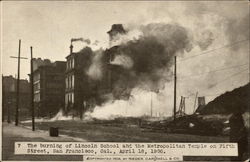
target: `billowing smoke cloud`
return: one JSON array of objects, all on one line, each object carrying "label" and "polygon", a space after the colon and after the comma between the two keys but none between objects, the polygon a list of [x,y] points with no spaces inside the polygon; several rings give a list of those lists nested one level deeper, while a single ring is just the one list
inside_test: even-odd
[{"label": "billowing smoke cloud", "polygon": [[[150,91],[159,91],[164,85],[161,83],[166,83],[167,79],[166,75],[170,73],[170,69],[173,63],[173,57],[178,53],[182,53],[185,51],[189,51],[191,47],[191,42],[186,29],[176,24],[170,24],[157,23],[153,24],[149,24],[145,26],[140,27],[142,34],[137,41],[130,41],[125,44],[122,44],[118,50],[118,53],[122,53],[123,55],[127,56],[132,59],[134,64],[129,73],[126,72],[127,75],[125,80],[119,80],[118,84],[128,84],[130,88],[134,88],[138,86],[141,88],[146,89]],[[129,79],[132,82],[128,82]]]},{"label": "billowing smoke cloud", "polygon": [[[112,115],[125,115],[126,109],[137,109],[139,114],[129,114],[132,116],[142,115],[148,112],[150,103],[144,104],[151,99],[149,93],[153,93],[154,108],[159,109],[158,112],[166,112],[171,115],[173,104],[173,77],[172,73],[173,61],[174,56],[178,56],[179,61],[184,57],[192,56],[230,44],[233,44],[238,41],[249,39],[249,25],[248,14],[244,12],[237,14],[232,13],[241,11],[242,7],[236,5],[235,11],[232,11],[230,7],[222,9],[216,5],[207,5],[203,3],[199,3],[195,6],[183,4],[184,8],[177,9],[173,7],[173,13],[166,15],[165,10],[171,12],[171,10],[165,9],[163,5],[155,11],[154,19],[149,22],[154,21],[158,16],[160,22],[168,22],[166,23],[149,23],[146,25],[134,25],[133,28],[128,28],[127,31],[137,31],[133,38],[133,34],[128,35],[117,35],[117,40],[110,46],[112,47],[100,55],[99,59],[102,66],[99,66],[102,72],[107,71],[110,62],[112,65],[112,76],[116,76],[112,83],[113,102],[109,102],[95,108],[91,115],[97,117],[102,117]],[[245,43],[232,46],[211,52],[206,55],[182,62],[178,61],[178,68],[177,105],[181,95],[188,96],[186,101],[188,113],[193,112],[194,108],[194,96],[197,91],[199,96],[206,96],[206,102],[207,102],[224,92],[240,86],[244,84],[246,79],[244,75],[238,76],[244,79],[237,79],[230,77],[236,73],[247,67],[242,67],[214,73],[207,72],[234,65],[246,63],[246,49],[248,49]],[[182,75],[187,76],[195,75],[182,81]],[[139,88],[143,93],[134,90]],[[173,21],[179,23],[168,23]],[[127,66],[130,62],[132,66]],[[146,100],[140,100],[140,97]],[[225,77],[229,78],[225,81]],[[124,57],[127,59],[120,59]]]},{"label": "billowing smoke cloud", "polygon": [[[157,92],[164,87],[165,82],[168,80],[168,75],[173,72],[170,69],[173,63],[173,57],[178,53],[182,53],[190,51],[192,47],[192,41],[188,34],[188,31],[183,27],[177,24],[173,24],[155,23],[142,26],[137,31],[134,37],[130,34],[129,36],[125,35],[119,35],[124,38],[116,39],[114,41],[121,40],[119,47],[115,46],[107,50],[103,53],[96,54],[93,60],[93,62],[88,71],[88,75],[93,79],[97,80],[103,79],[102,74],[110,68],[112,68],[112,78],[116,78],[111,81],[113,86],[112,91],[118,99],[120,95],[123,95],[124,91],[130,92],[134,88],[139,87],[151,91]],[[109,67],[108,64],[117,65]],[[131,40],[127,39],[131,37]]]},{"label": "billowing smoke cloud", "polygon": [[74,42],[79,41],[84,42],[89,45],[90,43],[91,45],[91,43],[90,39],[78,38],[73,38],[72,37],[71,42]]},{"label": "billowing smoke cloud", "polygon": [[[200,41],[204,43],[207,39],[206,44],[212,43],[215,39],[220,39],[224,36],[223,42],[227,44],[233,44],[237,41],[249,39],[249,13],[247,3],[243,2],[223,2],[213,3],[199,2],[194,5],[190,5],[192,4],[187,2],[186,1],[184,14],[187,14],[188,18],[194,25],[192,26],[195,30],[200,35],[197,40],[199,45]],[[232,46],[232,50],[238,50],[240,46]],[[227,7],[221,7],[225,5]]]}]

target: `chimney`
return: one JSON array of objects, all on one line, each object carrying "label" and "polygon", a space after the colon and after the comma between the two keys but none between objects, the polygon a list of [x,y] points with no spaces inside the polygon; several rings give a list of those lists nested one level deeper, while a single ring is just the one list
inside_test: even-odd
[{"label": "chimney", "polygon": [[70,54],[74,53],[73,52],[73,46],[71,41],[70,50]]}]

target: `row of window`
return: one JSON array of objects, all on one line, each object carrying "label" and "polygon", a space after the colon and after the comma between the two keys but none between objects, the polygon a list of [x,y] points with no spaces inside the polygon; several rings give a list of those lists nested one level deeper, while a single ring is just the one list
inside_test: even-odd
[{"label": "row of window", "polygon": [[34,91],[40,90],[40,82],[36,83],[34,85]]},{"label": "row of window", "polygon": [[[70,103],[74,103],[74,93],[72,92],[73,93],[69,93],[65,94],[65,102],[66,104]],[[36,93],[35,95],[34,93],[34,102],[40,102],[41,100],[41,95],[40,97],[41,94],[40,93]]]},{"label": "row of window", "polygon": [[66,66],[67,70],[70,69],[74,68],[75,64],[74,58],[67,60],[67,62]]},{"label": "row of window", "polygon": [[[47,88],[53,89],[52,88],[54,89],[57,88],[61,88],[61,85],[60,84],[51,82],[52,83],[47,83],[46,85],[46,89]],[[34,91],[37,91],[41,89],[40,84],[40,82],[36,83],[34,85]]]},{"label": "row of window", "polygon": [[71,93],[66,93],[65,98],[65,104],[67,105],[69,103],[74,103],[74,93],[73,92]]},{"label": "row of window", "polygon": [[36,93],[38,94],[34,94],[34,102],[39,102],[40,100],[40,93]]},{"label": "row of window", "polygon": [[75,79],[74,75],[70,75],[66,77],[65,81],[66,85],[66,89],[71,89],[72,88],[73,90],[74,86],[74,77]]}]

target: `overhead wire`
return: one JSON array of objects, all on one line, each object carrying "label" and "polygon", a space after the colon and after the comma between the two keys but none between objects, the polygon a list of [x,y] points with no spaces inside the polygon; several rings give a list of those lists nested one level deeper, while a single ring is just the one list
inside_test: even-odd
[{"label": "overhead wire", "polygon": [[187,78],[193,77],[194,76],[198,76],[210,73],[219,72],[217,71],[222,71],[230,69],[238,68],[244,66],[249,65],[249,63],[245,63],[245,64],[230,66],[231,67],[226,67],[219,69],[217,69],[210,71],[197,74],[189,74],[191,75],[181,76],[177,78],[181,78],[177,80],[181,80],[179,81],[184,80]]},{"label": "overhead wire", "polygon": [[[221,47],[206,51],[199,54],[184,58],[185,59],[181,59],[177,60],[177,63],[190,59],[192,59],[198,56],[201,56],[207,54],[219,54],[217,53],[212,53],[212,52],[226,48],[231,47],[246,41],[249,41],[249,39],[245,39],[245,40],[238,41]],[[248,65],[250,63],[243,63],[245,64],[238,65],[227,67],[225,67],[221,69],[217,69],[210,71],[198,74],[193,74],[185,76],[177,77],[182,79],[177,79],[178,81],[185,80],[185,78],[189,78],[193,76],[198,76],[203,75],[209,73],[214,73],[219,71],[223,71],[225,70],[237,68]],[[218,81],[214,86],[216,86],[221,83],[233,77],[241,74],[249,69],[248,68],[236,73],[227,77],[222,80]],[[221,94],[209,94],[207,95],[203,95],[206,96],[217,96]],[[188,95],[187,98],[194,95],[196,94],[190,94],[192,95]],[[181,94],[179,87],[178,88],[178,92]],[[201,90],[202,91],[206,89]]]},{"label": "overhead wire", "polygon": [[246,41],[249,41],[249,39],[245,39],[245,40],[238,41],[233,43],[222,46],[221,47],[206,51],[196,55],[191,56],[181,59],[177,60],[177,62],[181,62],[195,57],[207,54],[209,53],[212,54],[216,54],[214,53],[210,53],[213,52],[217,50],[219,50],[225,48],[231,47]]},{"label": "overhead wire", "polygon": [[[214,87],[221,83],[222,83],[227,80],[238,75],[242,74],[244,72],[250,70],[248,68],[241,71],[237,71],[239,72],[233,74],[233,75],[228,76],[222,80],[218,81],[215,85],[212,86]],[[189,95],[189,97],[192,96],[196,95],[194,94],[196,93],[193,93]],[[206,90],[204,89],[206,88],[199,90],[201,91]],[[208,95],[209,96],[214,96],[211,94]],[[202,96],[207,96],[206,94]],[[217,95],[215,94],[214,94],[215,97]],[[220,95],[219,93],[218,95]]]}]

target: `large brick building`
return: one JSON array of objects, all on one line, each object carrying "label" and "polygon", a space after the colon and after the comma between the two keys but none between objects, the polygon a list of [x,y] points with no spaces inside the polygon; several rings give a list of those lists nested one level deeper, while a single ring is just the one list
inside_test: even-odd
[{"label": "large brick building", "polygon": [[51,63],[43,64],[39,66],[34,70],[33,74],[34,80],[33,78],[34,84],[34,100],[37,116],[42,117],[47,116],[51,117],[57,113],[58,111],[64,107],[64,94],[65,84],[64,79],[65,75],[66,63],[62,61],[55,61],[57,62]]},{"label": "large brick building", "polygon": [[85,111],[87,104],[87,100],[89,100],[90,96],[94,95],[94,92],[90,90],[93,88],[90,79],[87,75],[86,73],[86,69],[90,66],[91,60],[93,56],[93,52],[92,52],[91,48],[87,47],[83,49],[79,52],[73,52],[73,46],[71,43],[70,49],[70,53],[71,54],[66,57],[67,61],[66,65],[65,82],[66,86],[65,91],[65,112],[68,113],[82,117],[82,113]]}]

